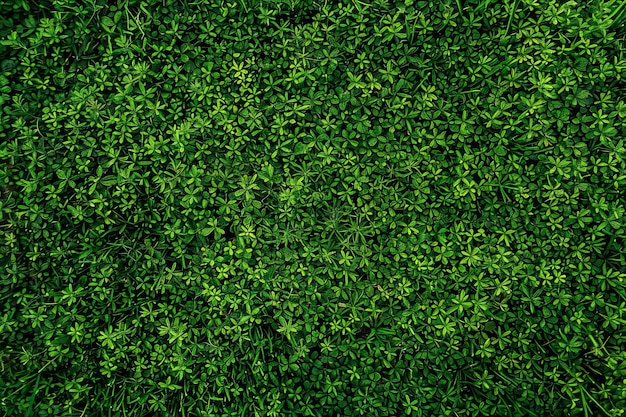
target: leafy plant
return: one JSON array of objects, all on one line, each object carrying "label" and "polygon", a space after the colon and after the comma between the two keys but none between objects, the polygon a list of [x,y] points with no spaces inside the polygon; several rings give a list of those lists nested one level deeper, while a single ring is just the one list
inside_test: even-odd
[{"label": "leafy plant", "polygon": [[626,176],[623,1],[492,0],[335,2],[291,1],[55,0],[0,4],[0,276],[0,408],[2,415],[104,415],[135,416],[290,415],[619,416],[625,409],[626,226],[624,222]]}]

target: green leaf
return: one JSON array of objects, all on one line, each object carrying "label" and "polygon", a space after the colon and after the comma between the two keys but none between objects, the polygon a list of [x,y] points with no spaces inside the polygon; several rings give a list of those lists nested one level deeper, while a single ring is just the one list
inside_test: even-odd
[{"label": "green leaf", "polygon": [[294,153],[296,155],[303,154],[307,153],[308,147],[306,144],[299,142],[295,144]]}]

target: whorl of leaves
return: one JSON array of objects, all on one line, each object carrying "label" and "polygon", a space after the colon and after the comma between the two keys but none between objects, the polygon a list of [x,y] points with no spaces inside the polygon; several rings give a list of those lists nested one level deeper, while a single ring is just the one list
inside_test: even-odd
[{"label": "whorl of leaves", "polygon": [[0,405],[3,415],[130,416],[399,416],[527,416],[620,415],[626,408],[626,245],[625,46],[620,1],[477,1],[271,2],[178,0],[15,0],[0,5]]}]

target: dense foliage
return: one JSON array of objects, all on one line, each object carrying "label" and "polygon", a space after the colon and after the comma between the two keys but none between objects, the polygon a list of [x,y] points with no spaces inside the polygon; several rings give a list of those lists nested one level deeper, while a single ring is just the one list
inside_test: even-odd
[{"label": "dense foliage", "polygon": [[554,0],[361,2],[166,0],[11,0],[0,5],[0,408],[2,415],[129,416],[485,416],[619,416],[626,410],[626,197],[626,133],[624,5],[618,1]]}]

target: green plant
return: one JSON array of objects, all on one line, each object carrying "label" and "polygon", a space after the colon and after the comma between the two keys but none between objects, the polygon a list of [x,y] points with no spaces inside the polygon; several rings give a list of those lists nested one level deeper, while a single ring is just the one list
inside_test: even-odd
[{"label": "green plant", "polygon": [[0,404],[1,415],[221,416],[440,415],[469,416],[619,416],[625,408],[626,230],[624,221],[626,176],[623,1],[590,2],[535,0],[320,2],[310,1],[49,0],[4,2],[0,7],[0,266]]}]

